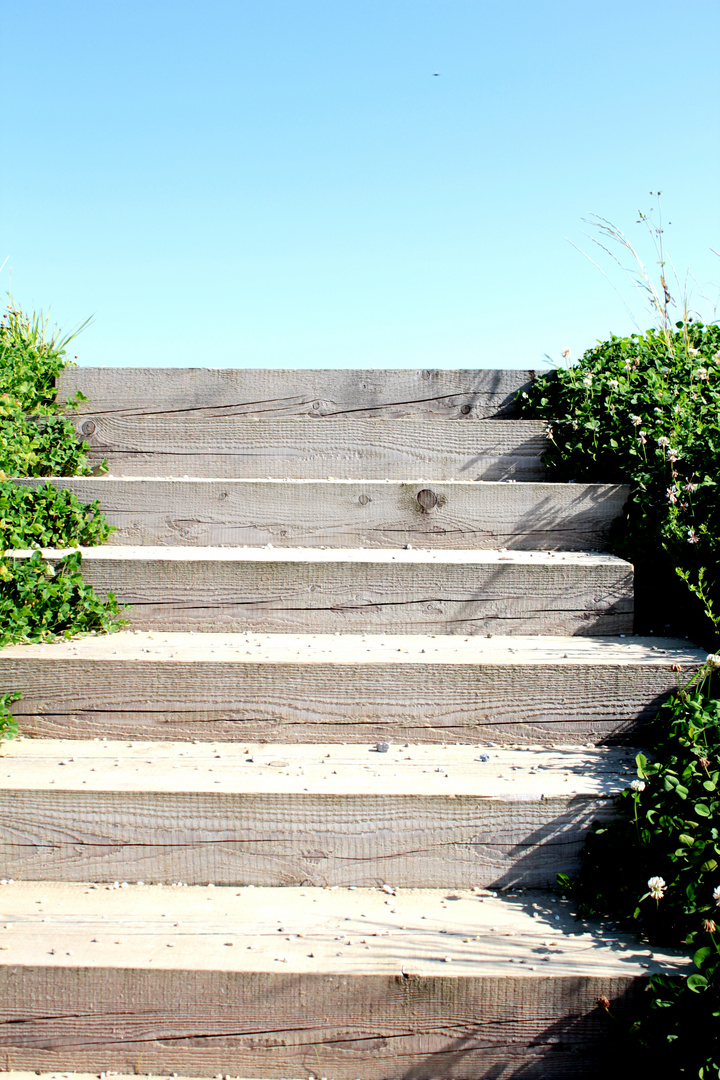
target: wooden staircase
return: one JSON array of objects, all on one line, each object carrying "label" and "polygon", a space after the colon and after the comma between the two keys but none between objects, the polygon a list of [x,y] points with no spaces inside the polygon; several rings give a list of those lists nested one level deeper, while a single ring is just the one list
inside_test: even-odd
[{"label": "wooden staircase", "polygon": [[284,1078],[575,1078],[601,1075],[613,1060],[613,1030],[654,971],[683,972],[684,957],[650,951],[608,925],[583,925],[552,891],[557,872],[576,870],[585,831],[633,776],[633,743],[642,741],[642,722],[705,656],[685,642],[632,637],[632,566],[601,552],[608,526],[620,513],[628,491],[614,485],[548,484],[543,477],[544,425],[513,418],[513,399],[531,372],[146,370],[74,368],[62,373],[58,398],[84,392],[76,425],[109,475],[52,480],[87,501],[97,498],[116,531],[109,546],[83,551],[84,576],[98,591],[132,604],[126,632],[48,645],[13,646],[0,651],[0,688],[23,693],[15,711],[25,738],[2,749],[0,780],[3,828],[0,840],[0,1067],[18,1069]]}]

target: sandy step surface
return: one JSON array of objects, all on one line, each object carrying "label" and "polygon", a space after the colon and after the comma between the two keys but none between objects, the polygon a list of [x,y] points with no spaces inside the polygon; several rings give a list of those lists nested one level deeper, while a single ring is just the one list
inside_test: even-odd
[{"label": "sandy step surface", "polygon": [[144,886],[104,887],[34,883],[0,887],[4,922],[0,924],[0,1046],[6,1068],[139,1070],[194,1075],[291,1076],[300,1073],[332,1077],[419,1076],[508,1076],[521,1065],[529,1076],[561,1076],[593,1075],[612,1029],[597,1000],[603,994],[620,1017],[654,971],[687,972],[690,961],[671,953],[651,952],[608,926],[576,925],[568,908],[548,894],[528,893],[508,899],[468,891],[398,890],[240,889]]},{"label": "sandy step surface", "polygon": [[563,750],[431,745],[375,746],[110,742],[25,739],[6,746],[0,759],[0,876],[27,879],[112,881],[116,878],[157,882],[275,885],[381,885],[388,880],[402,887],[553,886],[558,872],[575,873],[590,821],[610,817],[613,798],[635,774],[632,754],[623,750]]},{"label": "sandy step surface", "polygon": [[205,634],[134,631],[42,645],[11,645],[0,652],[0,677],[6,692],[21,691],[24,697],[12,707],[26,735],[85,738],[93,736],[214,740],[270,739],[282,742],[460,741],[469,743],[490,740],[515,744],[591,742],[632,737],[636,722],[653,716],[662,701],[705,660],[705,652],[669,639],[365,634]]}]

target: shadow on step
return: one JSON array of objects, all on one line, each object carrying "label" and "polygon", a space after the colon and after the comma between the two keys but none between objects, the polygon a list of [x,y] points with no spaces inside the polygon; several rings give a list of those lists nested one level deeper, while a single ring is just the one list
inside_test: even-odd
[{"label": "shadow on step", "polygon": [[441,1077],[445,1080],[465,1080],[469,1077],[481,1077],[485,1080],[558,1080],[561,1076],[579,1080],[605,1080],[612,1071],[621,1077],[636,1059],[641,1066],[640,1056],[632,1042],[630,1027],[643,1003],[644,984],[637,980],[611,999],[609,1012],[596,1000],[588,1000],[580,980],[566,979],[564,983],[561,1003],[555,995],[555,1006],[566,1010],[566,1015],[539,1030],[529,1042],[525,1042],[520,1031],[505,1043],[480,1029],[402,1074],[404,1080],[427,1080],[431,1077]]},{"label": "shadow on step", "polygon": [[[514,846],[500,846],[500,851],[494,854],[496,865],[506,865],[507,869],[488,886],[504,890],[516,888],[553,888],[557,881],[557,873],[564,873],[572,876],[579,871],[583,846],[594,821],[608,822],[614,815],[614,800],[607,791],[592,798],[580,795],[570,799],[547,799],[539,804],[551,810],[553,803],[557,803],[559,812],[540,820],[537,827],[528,832]],[[488,844],[476,848],[479,855],[488,855],[494,845]]]},{"label": "shadow on step", "polygon": [[[446,1046],[402,1073],[403,1080],[427,1080],[431,1077],[460,1080],[473,1076],[494,1080],[552,1080],[565,1076],[578,1080],[606,1080],[609,1070],[629,1076],[632,1065],[642,1065],[640,1051],[633,1039],[630,1026],[647,1006],[646,977],[638,977],[637,970],[641,962],[649,974],[661,966],[651,960],[647,948],[605,922],[575,921],[568,903],[547,892],[504,894],[504,904],[524,910],[538,925],[538,936],[524,959],[510,966],[493,990],[481,992],[473,1024],[467,1020],[463,1036],[447,1040]],[[543,975],[543,960],[560,960],[565,952],[574,954],[566,974]],[[581,937],[587,948],[578,954],[571,943]]]}]

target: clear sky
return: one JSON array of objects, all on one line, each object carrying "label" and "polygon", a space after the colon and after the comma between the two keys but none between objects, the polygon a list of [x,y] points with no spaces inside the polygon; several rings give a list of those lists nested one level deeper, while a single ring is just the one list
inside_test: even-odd
[{"label": "clear sky", "polygon": [[[565,239],[590,249],[581,219],[589,213],[604,215],[644,246],[636,211],[651,209],[650,191],[662,190],[668,250],[681,274],[688,266],[703,285],[720,280],[720,184],[720,4],[715,0],[576,0],[572,2],[447,0],[0,0],[4,113],[0,201],[0,285],[26,307],[45,307],[64,326],[95,316],[74,347],[82,364],[347,367],[536,367],[568,345],[574,354],[633,324],[610,285]],[[637,300],[638,322],[650,325]]]}]

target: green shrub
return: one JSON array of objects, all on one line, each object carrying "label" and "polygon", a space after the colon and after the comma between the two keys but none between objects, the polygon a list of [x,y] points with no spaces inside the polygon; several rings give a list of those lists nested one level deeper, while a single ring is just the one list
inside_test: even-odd
[{"label": "green shrub", "polygon": [[[672,621],[669,610],[678,600],[668,573],[704,615],[693,627],[698,636],[717,643],[720,605],[720,327],[687,320],[669,326],[665,302],[660,329],[608,340],[587,351],[573,367],[541,375],[520,399],[521,414],[548,420],[549,448],[545,458],[550,480],[627,483],[631,492],[625,515],[609,537],[611,550],[635,563],[637,577],[652,584],[641,596],[646,627],[662,628]],[[652,976],[647,1010],[633,1025],[640,1062],[646,1068],[661,1067],[671,1075],[720,1079],[720,956],[716,918],[720,914],[720,702],[712,676],[720,661],[712,654],[696,680],[672,697],[645,731],[649,753],[637,755],[638,777],[620,797],[615,821],[595,825],[586,843],[581,873],[575,881],[561,877],[560,886],[575,897],[581,915],[601,915],[620,920],[649,942],[690,949],[697,970],[687,979]]]},{"label": "green shrub", "polygon": [[[55,399],[55,378],[68,363],[65,348],[74,335],[59,336],[42,316],[26,316],[12,300],[0,325],[0,646],[20,642],[36,642],[70,637],[79,633],[112,631],[121,627],[120,609],[112,593],[103,601],[82,581],[80,553],[73,553],[51,564],[37,550],[30,557],[12,558],[5,553],[9,550],[44,547],[67,548],[104,543],[111,531],[96,502],[86,506],[71,492],[54,488],[49,482],[36,488],[13,483],[8,477],[68,476],[88,473],[84,444],[78,440],[72,423],[60,410]],[[0,695],[0,739],[18,733],[9,706],[20,695]]]},{"label": "green shrub", "polygon": [[53,563],[46,561],[37,550],[30,557],[15,559],[6,556],[0,559],[0,646],[18,642],[41,642],[88,632],[109,632],[121,628],[120,609],[112,592],[104,602],[98,598],[91,587],[83,582],[81,571],[81,555],[77,551]]},{"label": "green shrub", "polygon": [[57,412],[55,381],[61,370],[70,363],[66,355],[67,345],[89,324],[89,320],[64,336],[55,328],[50,330],[48,318],[41,314],[27,315],[10,297],[6,311],[0,322],[0,395],[7,395],[19,401],[26,414],[54,416]]},{"label": "green shrub", "polygon": [[672,568],[699,598],[708,619],[720,605],[720,486],[720,327],[688,321],[668,330],[650,330],[643,335],[613,338],[587,351],[575,366],[541,375],[520,399],[521,415],[547,419],[550,445],[545,458],[551,480],[628,483],[632,491],[625,519],[617,525],[609,541],[612,550],[634,562],[640,571],[657,582],[655,571]]},{"label": "green shrub", "polygon": [[11,712],[9,707],[12,702],[19,700],[21,697],[20,691],[0,696],[0,743],[4,739],[11,739],[16,737],[18,733],[18,726]]},{"label": "green shrub", "polygon": [[603,915],[622,921],[651,944],[689,948],[697,971],[685,980],[661,975],[651,976],[649,1007],[633,1026],[645,1065],[650,1069],[653,1057],[668,1075],[707,1078],[720,1076],[720,953],[716,920],[720,918],[720,702],[712,692],[712,674],[720,659],[711,656],[698,681],[680,692],[660,710],[646,733],[651,755],[637,755],[637,779],[618,798],[618,817],[610,823],[596,823],[587,840],[581,873],[575,882],[561,875],[560,886],[575,897],[581,917]]},{"label": "green shrub", "polygon": [[[646,940],[665,945],[697,945],[705,921],[713,917],[720,895],[713,897],[720,884],[720,700],[711,694],[711,675],[673,696],[646,728],[645,737],[651,756],[637,755],[637,777],[618,799],[618,817],[609,823],[596,824],[587,839],[583,872],[573,889],[581,914],[609,915],[634,925]],[[663,897],[655,901],[648,893],[648,880],[661,878]]]},{"label": "green shrub", "polygon": [[83,443],[77,440],[72,420],[65,416],[44,416],[37,418],[27,416],[19,400],[5,394],[0,396],[0,480],[10,477],[86,475],[90,473]]},{"label": "green shrub", "polygon": [[99,502],[84,504],[72,492],[55,487],[48,482],[37,488],[6,482],[0,482],[0,546],[2,550],[35,547],[57,547],[94,546],[105,542],[113,529],[100,513]]}]

